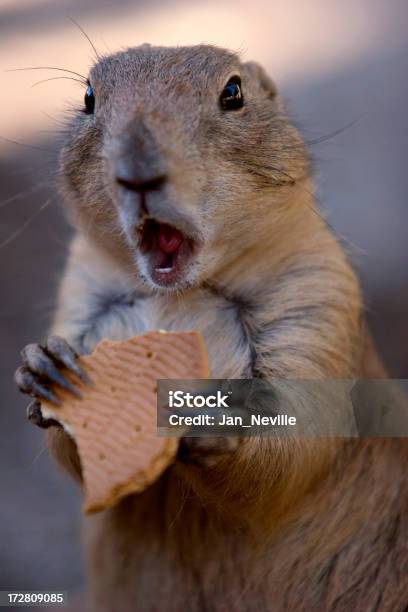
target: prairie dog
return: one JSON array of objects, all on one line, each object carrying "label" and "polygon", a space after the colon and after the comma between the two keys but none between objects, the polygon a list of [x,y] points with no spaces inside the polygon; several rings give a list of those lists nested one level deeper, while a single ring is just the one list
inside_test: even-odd
[{"label": "prairie dog", "polygon": [[[123,339],[150,329],[200,330],[206,339],[213,378],[286,378],[309,379],[373,377],[385,375],[365,328],[361,293],[355,276],[340,246],[317,213],[306,148],[285,112],[274,83],[258,64],[242,61],[233,52],[209,46],[165,48],[142,45],[102,59],[91,69],[84,107],[70,122],[60,160],[60,190],[76,232],[63,280],[52,335],[44,346],[33,344],[23,349],[23,363],[16,376],[21,389],[35,396],[52,398],[52,384],[63,384],[57,367],[63,363],[76,370],[75,353],[89,353],[102,338]],[[157,483],[141,495],[131,497],[88,523],[89,582],[95,611],[178,611],[383,610],[392,612],[406,608],[406,580],[398,568],[407,567],[406,526],[405,444],[396,440],[249,439],[240,444],[232,439],[202,443],[184,440],[182,457]],[[58,460],[79,480],[80,468],[74,444],[62,430],[43,420],[37,400],[29,408],[30,419],[48,428],[51,447]]]}]

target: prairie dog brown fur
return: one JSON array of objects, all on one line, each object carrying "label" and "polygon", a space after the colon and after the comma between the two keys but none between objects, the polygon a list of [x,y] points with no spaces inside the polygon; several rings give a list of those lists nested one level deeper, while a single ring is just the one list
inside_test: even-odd
[{"label": "prairie dog brown fur", "polygon": [[[316,211],[307,153],[301,138],[288,119],[273,82],[256,63],[244,63],[234,54],[215,47],[157,48],[145,45],[102,59],[91,70],[85,108],[70,122],[60,160],[60,188],[73,225],[77,227],[61,288],[53,331],[79,353],[89,353],[102,338],[123,339],[149,329],[201,330],[206,340],[214,378],[286,378],[309,379],[375,377],[385,375],[365,329],[360,288],[343,252]],[[198,466],[185,462],[178,461],[153,487],[88,522],[89,578],[95,611],[178,611],[384,610],[392,612],[406,608],[406,523],[407,501],[404,467],[407,447],[399,440],[318,439],[249,439],[229,450],[205,449],[219,460]],[[67,347],[52,337],[44,350],[37,345],[27,346],[17,378],[21,388],[37,396],[50,391],[50,362],[75,359]],[[79,479],[80,470],[74,444],[61,429],[49,427],[50,444],[59,461]],[[37,404],[30,415],[41,423]]]}]

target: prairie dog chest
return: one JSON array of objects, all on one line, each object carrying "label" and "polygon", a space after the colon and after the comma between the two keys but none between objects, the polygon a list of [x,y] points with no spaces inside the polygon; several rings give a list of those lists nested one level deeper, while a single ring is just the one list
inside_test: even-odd
[{"label": "prairie dog chest", "polygon": [[199,289],[184,299],[171,298],[171,301],[162,296],[147,303],[145,307],[150,308],[146,318],[151,329],[162,328],[168,330],[198,330],[203,334],[209,355],[210,365],[212,376],[216,378],[234,378],[250,376],[250,365],[251,355],[249,342],[242,319],[242,315],[239,305],[207,289]]},{"label": "prairie dog chest", "polygon": [[90,353],[99,341],[105,338],[113,340],[123,340],[146,331],[160,329],[171,331],[198,330],[204,335],[209,356],[212,377],[221,378],[233,378],[250,376],[250,351],[248,339],[243,324],[239,305],[206,289],[200,289],[189,293],[187,297],[167,294],[145,295],[137,291],[129,293],[109,292],[95,296],[91,303],[96,305],[89,310],[86,324],[82,331],[80,340],[75,341],[81,353]]}]

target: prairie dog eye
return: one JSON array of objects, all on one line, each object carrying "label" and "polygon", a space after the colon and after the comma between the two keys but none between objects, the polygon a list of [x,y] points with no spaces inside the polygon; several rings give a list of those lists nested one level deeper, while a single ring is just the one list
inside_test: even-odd
[{"label": "prairie dog eye", "polygon": [[92,114],[94,113],[95,101],[94,91],[92,87],[88,81],[88,85],[85,94],[84,98],[85,106],[85,113],[88,114]]},{"label": "prairie dog eye", "polygon": [[220,105],[223,110],[236,110],[242,107],[244,102],[241,84],[241,80],[239,76],[232,76],[229,80],[222,92],[220,98]]}]

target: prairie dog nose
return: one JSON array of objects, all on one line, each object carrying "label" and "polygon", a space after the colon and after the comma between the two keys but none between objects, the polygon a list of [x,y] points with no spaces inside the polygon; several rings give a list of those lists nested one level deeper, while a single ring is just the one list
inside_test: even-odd
[{"label": "prairie dog nose", "polygon": [[117,184],[129,191],[144,193],[161,189],[167,181],[167,176],[164,161],[159,151],[154,134],[145,126],[142,119],[135,118],[132,122],[128,124],[125,130],[113,140],[111,153],[114,163],[114,178]]},{"label": "prairie dog nose", "polygon": [[159,190],[163,187],[167,180],[167,176],[164,174],[147,178],[139,178],[130,174],[116,174],[116,182],[121,186],[130,191],[142,193]]}]

